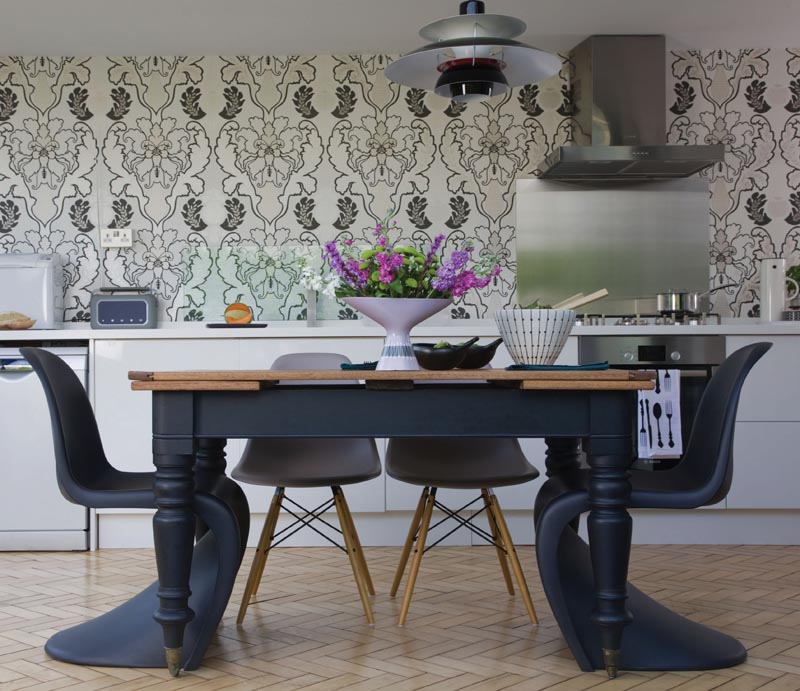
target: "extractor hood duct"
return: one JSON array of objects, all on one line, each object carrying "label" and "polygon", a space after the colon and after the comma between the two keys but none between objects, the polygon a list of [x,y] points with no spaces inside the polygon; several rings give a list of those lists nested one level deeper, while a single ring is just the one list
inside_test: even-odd
[{"label": "extractor hood duct", "polygon": [[570,58],[575,70],[572,83],[576,111],[574,115],[578,125],[577,138],[589,136],[588,147],[581,142],[558,148],[538,166],[541,177],[553,179],[658,179],[687,177],[724,160],[724,145],[666,145],[666,138],[666,44],[664,36],[599,35],[590,37],[571,51]]}]

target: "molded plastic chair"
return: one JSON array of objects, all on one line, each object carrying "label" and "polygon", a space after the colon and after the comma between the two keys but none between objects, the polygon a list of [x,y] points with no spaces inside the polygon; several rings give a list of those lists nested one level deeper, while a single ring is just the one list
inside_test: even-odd
[{"label": "molded plastic chair", "polygon": [[[756,343],[734,352],[716,370],[701,399],[685,454],[678,466],[666,471],[631,470],[630,508],[689,509],[714,504],[724,499],[730,488],[733,471],[732,451],[737,408],[742,387],[749,372],[771,347],[772,343]],[[594,606],[591,564],[588,547],[577,534],[577,518],[589,509],[588,470],[572,469],[563,475],[556,475],[547,481],[537,497],[535,512],[537,560],[544,588],[554,614],[581,668],[587,670],[603,668],[598,629],[589,619]],[[626,627],[620,667],[631,670],[693,670],[719,668],[738,664],[746,658],[745,648],[734,639],[685,619],[661,606],[629,583],[627,587],[628,607],[633,614],[632,622]]]},{"label": "molded plastic chair", "polygon": [[[388,443],[386,466],[387,474],[398,480],[424,487],[413,518],[390,593],[392,597],[396,595],[412,549],[416,542],[416,549],[407,581],[398,624],[405,624],[423,554],[449,534],[426,548],[426,540],[430,529],[451,518],[494,546],[509,594],[514,595],[514,590],[506,557],[510,563],[529,616],[534,624],[538,623],[535,611],[519,560],[498,501],[491,489],[530,482],[540,474],[526,459],[516,439],[488,438],[465,439],[449,438],[393,438]],[[481,495],[455,512],[436,500],[437,488],[480,490]],[[486,510],[490,534],[474,525],[472,520]],[[484,507],[468,518],[462,518],[459,514],[481,499]],[[442,510],[446,517],[430,527],[433,508]]]},{"label": "molded plastic chair", "polygon": [[[381,474],[380,460],[374,440],[357,438],[327,439],[278,439],[250,439],[239,463],[231,474],[235,479],[248,484],[272,486],[276,488],[261,534],[237,618],[239,625],[243,622],[249,604],[256,596],[270,550],[305,526],[311,527],[323,537],[348,554],[356,583],[368,622],[375,623],[368,595],[374,595],[375,591],[352,517],[341,487],[373,479]],[[341,365],[350,362],[346,356],[332,353],[301,353],[283,355],[274,361],[271,370],[339,370]],[[333,498],[312,510],[304,508],[285,495],[285,488],[331,487]],[[343,536],[345,548],[313,525],[313,521],[320,521]],[[276,528],[281,507],[291,513],[296,522],[276,532]],[[330,523],[322,515],[332,507],[336,508],[340,529]],[[357,381],[314,381],[314,384],[355,384]],[[300,385],[309,383],[301,381],[285,381],[281,385]],[[297,516],[286,504],[305,513]]]},{"label": "molded plastic chair", "polygon": [[[115,469],[106,458],[92,408],[83,385],[70,367],[54,355],[42,349],[25,347],[20,352],[34,369],[44,388],[49,408],[54,441],[57,478],[61,492],[68,501],[91,508],[155,508],[152,472],[125,472]],[[241,488],[228,478],[220,477],[212,487],[205,488],[197,495],[195,511],[208,530],[199,540],[194,551],[190,584],[192,594],[189,604],[196,614],[185,630],[182,663],[184,669],[196,669],[216,630],[230,596],[245,547],[249,528],[249,510]],[[152,617],[158,606],[157,581],[137,596],[102,616],[54,635],[44,648],[55,659],[83,665],[141,667],[165,667],[162,628]]]}]

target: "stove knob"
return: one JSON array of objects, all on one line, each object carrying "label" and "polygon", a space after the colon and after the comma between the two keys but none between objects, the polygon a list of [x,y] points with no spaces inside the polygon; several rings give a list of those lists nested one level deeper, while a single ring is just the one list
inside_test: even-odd
[{"label": "stove knob", "polygon": [[670,353],[670,356],[671,360],[675,361],[679,361],[681,358],[681,353],[678,351],[674,351]]},{"label": "stove knob", "polygon": [[623,359],[624,359],[628,361],[633,361],[635,358],[634,353],[628,351],[623,353]]}]

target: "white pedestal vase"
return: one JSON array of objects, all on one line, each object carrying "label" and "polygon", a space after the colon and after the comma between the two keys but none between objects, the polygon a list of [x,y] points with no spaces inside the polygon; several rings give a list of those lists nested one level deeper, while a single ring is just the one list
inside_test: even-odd
[{"label": "white pedestal vase", "polygon": [[344,302],[378,323],[386,330],[384,345],[377,367],[378,370],[416,370],[420,368],[415,357],[410,339],[410,331],[415,325],[451,304],[452,299],[420,298],[396,298],[350,297],[342,299]]}]

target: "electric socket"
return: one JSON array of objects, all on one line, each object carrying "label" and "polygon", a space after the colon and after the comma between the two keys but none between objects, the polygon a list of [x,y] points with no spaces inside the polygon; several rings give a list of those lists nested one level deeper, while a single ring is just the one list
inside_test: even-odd
[{"label": "electric socket", "polygon": [[100,231],[100,246],[104,248],[125,248],[132,247],[133,235],[132,229],[128,228],[102,228]]}]

